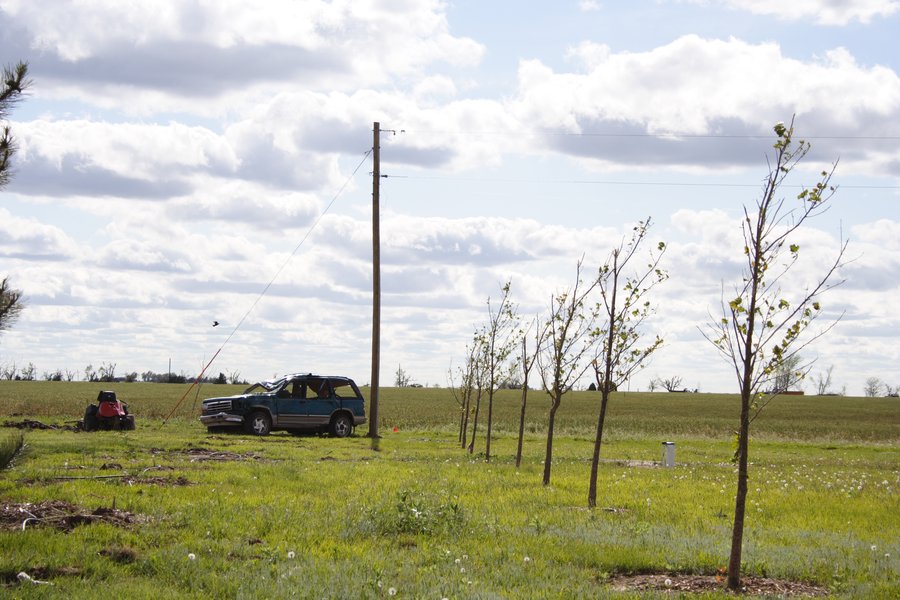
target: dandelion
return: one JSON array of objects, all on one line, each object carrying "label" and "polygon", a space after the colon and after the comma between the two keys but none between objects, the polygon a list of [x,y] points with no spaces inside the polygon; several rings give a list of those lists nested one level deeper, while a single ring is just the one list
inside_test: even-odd
[{"label": "dandelion", "polygon": [[460,567],[460,573],[463,573],[463,575],[466,571],[465,567]]},{"label": "dandelion", "polygon": [[193,561],[197,558],[196,557],[194,553],[189,553],[187,556],[188,560]]},{"label": "dandelion", "polygon": [[455,560],[455,564],[457,564],[457,565],[461,563],[461,559],[460,558],[456,558]]},{"label": "dandelion", "polygon": [[529,556],[525,556],[524,559],[523,559],[526,564],[531,562],[531,558]]},{"label": "dandelion", "polygon": [[667,578],[668,579],[665,579],[664,583],[666,587],[671,587],[672,585],[672,580]]},{"label": "dandelion", "polygon": [[395,596],[397,593],[397,592],[396,588],[392,587],[391,586],[388,590],[388,594],[391,596]]},{"label": "dandelion", "polygon": [[871,544],[871,549],[872,551],[876,551],[877,550],[877,546],[873,544],[872,546]]},{"label": "dandelion", "polygon": [[885,559],[889,559],[891,555],[889,554],[891,553],[885,553],[884,556]]},{"label": "dandelion", "polygon": [[295,552],[293,551],[289,551],[287,554],[287,558],[290,559],[294,559],[295,555]]}]

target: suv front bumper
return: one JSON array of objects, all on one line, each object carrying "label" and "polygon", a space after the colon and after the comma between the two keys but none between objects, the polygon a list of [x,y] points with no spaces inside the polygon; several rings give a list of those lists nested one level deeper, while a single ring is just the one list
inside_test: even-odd
[{"label": "suv front bumper", "polygon": [[200,416],[200,420],[203,425],[208,427],[223,426],[238,426],[244,424],[244,416],[222,412],[214,414]]}]

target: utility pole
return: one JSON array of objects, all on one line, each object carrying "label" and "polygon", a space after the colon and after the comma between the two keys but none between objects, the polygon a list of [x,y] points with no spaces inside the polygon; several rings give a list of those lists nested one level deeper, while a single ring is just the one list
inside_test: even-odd
[{"label": "utility pole", "polygon": [[368,436],[372,438],[379,438],[378,428],[379,410],[379,379],[380,357],[380,298],[381,294],[380,273],[380,189],[380,122],[374,122],[373,159],[373,190],[372,194],[373,206],[372,216],[373,230],[373,310],[371,364],[370,395],[369,426]]}]

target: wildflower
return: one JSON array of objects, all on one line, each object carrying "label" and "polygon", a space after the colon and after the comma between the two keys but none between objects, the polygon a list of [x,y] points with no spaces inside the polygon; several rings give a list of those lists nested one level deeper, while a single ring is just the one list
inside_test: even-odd
[{"label": "wildflower", "polygon": [[664,583],[666,587],[671,587],[672,584],[672,580],[667,578],[668,579],[665,579]]},{"label": "wildflower", "polygon": [[460,567],[460,573],[465,573],[466,571],[465,567]]},{"label": "wildflower", "polygon": [[529,556],[525,556],[524,559],[523,559],[526,564],[531,562],[531,558]]},{"label": "wildflower", "polygon": [[456,558],[458,559],[455,559],[455,564],[459,564],[461,563],[461,559],[460,558]]},{"label": "wildflower", "polygon": [[388,594],[391,596],[395,596],[397,593],[397,592],[396,588],[392,587],[391,586],[388,590]]},{"label": "wildflower", "polygon": [[295,555],[295,552],[293,551],[289,551],[287,554],[287,558],[290,559],[294,559]]},{"label": "wildflower", "polygon": [[196,558],[195,554],[193,553],[189,553],[187,556],[190,561],[194,561]]},{"label": "wildflower", "polygon": [[877,546],[873,544],[872,546],[871,544],[871,549],[872,551],[876,551],[877,550]]}]

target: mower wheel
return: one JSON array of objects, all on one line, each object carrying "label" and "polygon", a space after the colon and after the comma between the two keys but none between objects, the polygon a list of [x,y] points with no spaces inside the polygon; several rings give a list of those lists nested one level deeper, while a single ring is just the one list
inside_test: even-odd
[{"label": "mower wheel", "polygon": [[99,425],[97,414],[98,410],[97,405],[91,404],[86,407],[83,422],[83,427],[85,431],[94,431],[98,429]]}]

